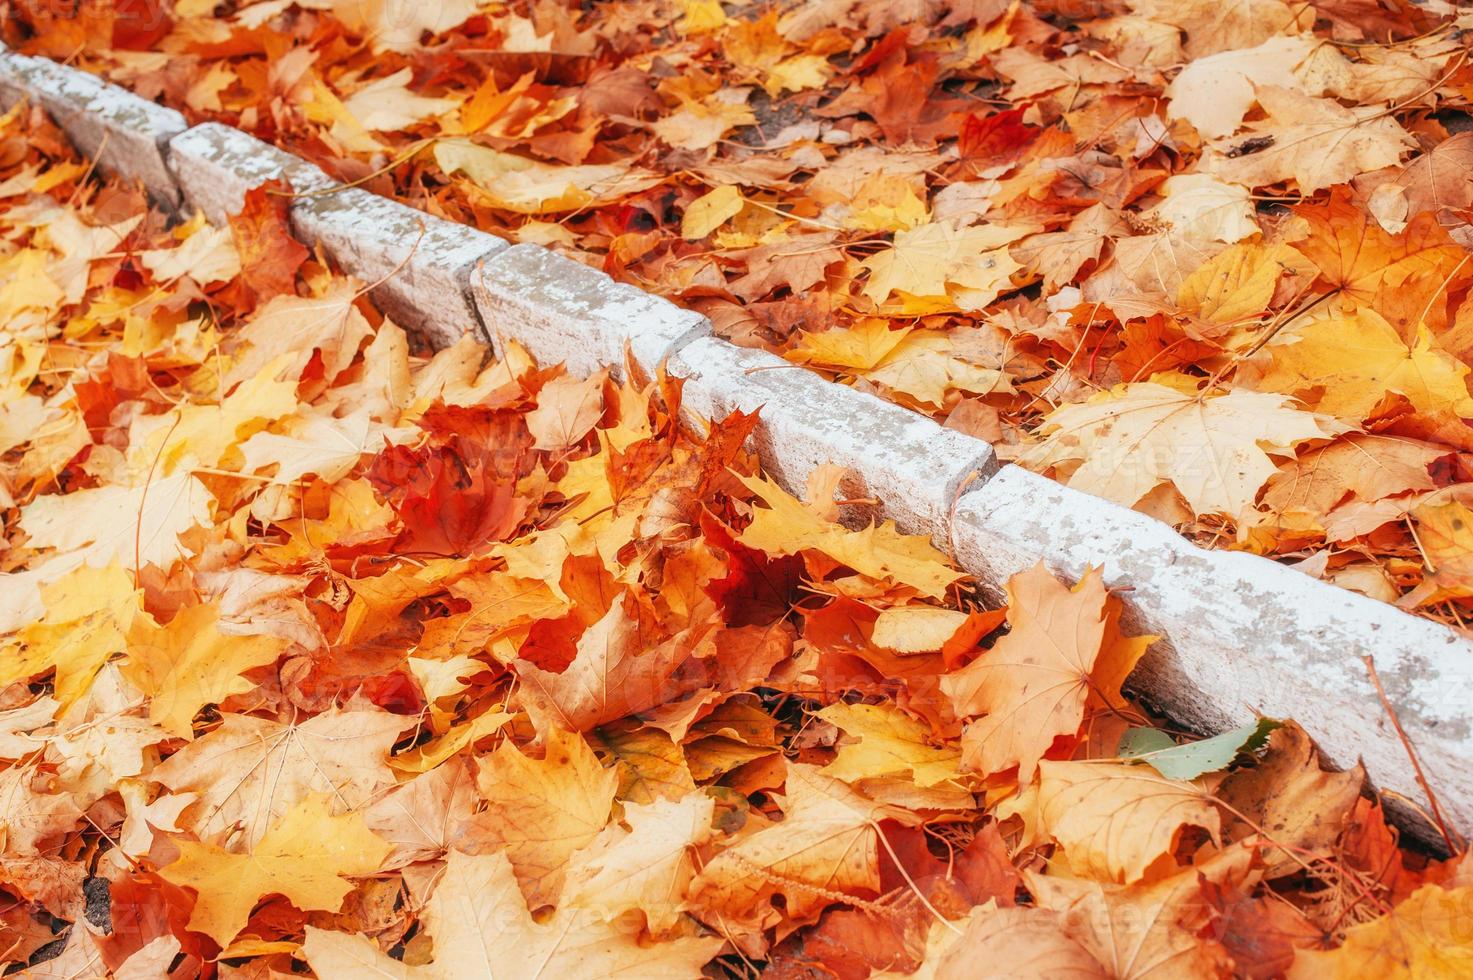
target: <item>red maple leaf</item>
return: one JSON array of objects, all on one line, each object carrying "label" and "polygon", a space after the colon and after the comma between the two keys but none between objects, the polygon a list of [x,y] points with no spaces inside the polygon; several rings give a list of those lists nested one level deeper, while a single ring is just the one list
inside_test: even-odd
[{"label": "red maple leaf", "polygon": [[309,250],[292,235],[289,220],[289,183],[274,179],[248,191],[241,212],[228,218],[234,242],[239,253],[242,269],[239,279],[247,308],[253,308],[278,295],[295,293],[296,274],[310,254]]},{"label": "red maple leaf", "polygon": [[986,116],[969,114],[961,126],[958,148],[962,158],[988,166],[1009,163],[1018,159],[1034,142],[1041,130],[1037,127],[1024,124],[1022,120],[1029,107],[1025,105]]},{"label": "red maple leaf", "polygon": [[395,546],[414,553],[450,556],[473,554],[488,543],[505,540],[515,535],[528,511],[527,500],[518,498],[515,476],[499,475],[490,454],[473,453],[466,459],[453,444],[416,448],[393,446],[377,456],[368,473],[369,480],[395,511],[404,527]]}]

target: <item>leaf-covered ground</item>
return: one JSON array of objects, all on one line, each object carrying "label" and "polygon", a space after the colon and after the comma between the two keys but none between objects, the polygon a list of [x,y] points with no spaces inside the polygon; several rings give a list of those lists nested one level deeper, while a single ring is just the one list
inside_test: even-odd
[{"label": "leaf-covered ground", "polygon": [[168,223],[133,189],[97,181],[41,113],[20,107],[0,121],[0,855],[0,962],[35,977],[666,977],[1427,977],[1468,973],[1473,871],[1401,849],[1361,771],[1327,773],[1303,731],[1271,720],[1200,743],[1157,728],[1120,690],[1153,638],[1127,636],[1097,573],[1070,585],[1037,568],[1012,580],[1008,609],[985,609],[966,578],[924,539],[837,524],[833,472],[819,471],[804,503],[761,476],[740,448],[753,419],[733,415],[702,442],[678,427],[679,385],[574,378],[511,351],[498,363],[471,339],[428,357],[288,234],[282,197],[258,188],[226,228]]},{"label": "leaf-covered ground", "polygon": [[1473,134],[1464,132],[1473,80],[1465,36],[1471,17],[1449,4],[1383,0],[793,0],[622,0],[618,2],[419,0],[174,1],[170,18],[152,0],[67,6],[16,0],[4,36],[23,49],[77,62],[202,120],[225,120],[318,161],[335,176],[518,240],[545,243],[709,314],[724,336],[782,354],[992,441],[1024,465],[1170,521],[1200,542],[1277,556],[1316,576],[1461,626],[1473,600],[1470,396]]}]

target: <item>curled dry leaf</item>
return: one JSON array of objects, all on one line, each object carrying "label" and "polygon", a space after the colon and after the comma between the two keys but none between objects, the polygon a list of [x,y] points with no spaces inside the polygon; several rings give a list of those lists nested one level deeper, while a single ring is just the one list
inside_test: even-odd
[{"label": "curled dry leaf", "polygon": [[1172,858],[1183,826],[1204,828],[1216,840],[1222,819],[1208,791],[1197,783],[1168,779],[1144,767],[1106,763],[1045,761],[1040,764],[1038,807],[1043,828],[1062,846],[1068,865],[1080,874],[1098,880],[1132,883],[1147,877],[1160,867],[1175,869],[1176,863]]},{"label": "curled dry leaf", "polygon": [[1257,834],[1265,844],[1265,873],[1271,877],[1301,869],[1307,856],[1324,851],[1339,837],[1365,784],[1365,772],[1359,765],[1340,773],[1323,770],[1317,751],[1302,728],[1292,723],[1275,730],[1269,739],[1269,751],[1256,766],[1233,773],[1219,788],[1218,795],[1228,809],[1227,832],[1234,840]]},{"label": "curled dry leaf", "polygon": [[457,844],[462,850],[495,851],[505,854],[532,909],[558,902],[570,858],[578,850],[592,843],[608,822],[617,784],[616,774],[602,767],[581,736],[555,730],[549,735],[542,760],[531,759],[507,743],[480,761],[477,786],[488,807],[457,831]]},{"label": "curled dry leaf", "polygon": [[1017,765],[1019,780],[1030,782],[1040,760],[1058,740],[1074,738],[1079,729],[1092,693],[1107,703],[1119,699],[1118,686],[1133,668],[1151,638],[1139,638],[1139,643],[1112,635],[1115,621],[1099,570],[1093,570],[1072,590],[1060,584],[1041,564],[1008,582],[1010,633],[971,664],[942,678],[939,684],[960,717],[982,716],[969,724],[963,738],[963,761],[967,768],[987,774],[1001,773]]},{"label": "curled dry leaf", "polygon": [[690,895],[700,917],[762,923],[778,915],[772,899],[782,895],[784,913],[801,917],[829,903],[831,894],[864,898],[876,895],[879,884],[878,851],[879,820],[900,815],[859,795],[842,782],[801,765],[788,764],[782,821],[747,835],[709,861],[694,882]]}]

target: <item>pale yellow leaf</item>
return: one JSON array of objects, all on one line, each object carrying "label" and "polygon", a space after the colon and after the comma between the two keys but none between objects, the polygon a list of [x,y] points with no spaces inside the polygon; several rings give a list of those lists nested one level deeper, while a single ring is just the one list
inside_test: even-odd
[{"label": "pale yellow leaf", "polygon": [[1289,457],[1300,442],[1333,436],[1345,428],[1331,417],[1301,410],[1286,396],[1236,389],[1224,394],[1191,392],[1153,381],[1118,386],[1083,403],[1061,407],[1048,416],[1040,431],[1046,438],[1019,458],[1022,464],[1038,470],[1068,461],[1081,463],[1067,478],[1067,485],[1131,506],[1160,484],[1173,483],[1196,513],[1238,515],[1251,506],[1260,488],[1277,469],[1269,453]]},{"label": "pale yellow leaf", "polygon": [[702,239],[740,212],[745,202],[739,189],[731,184],[718,187],[692,202],[687,207],[682,218],[681,236],[689,241]]},{"label": "pale yellow leaf", "polygon": [[928,726],[892,706],[838,703],[815,712],[817,716],[834,725],[856,741],[839,745],[837,758],[822,770],[827,775],[852,783],[868,778],[908,774],[918,786],[929,787],[960,779],[961,751],[954,746],[938,745]]},{"label": "pale yellow leaf", "polygon": [[963,577],[924,536],[901,535],[890,521],[855,532],[823,520],[777,485],[761,477],[742,477],[743,483],[769,506],[753,510],[753,522],[740,534],[743,545],[774,554],[795,554],[808,549],[816,550],[872,578],[909,585],[925,595],[940,598],[950,584]]},{"label": "pale yellow leaf", "polygon": [[499,207],[524,214],[540,214],[575,210],[610,202],[659,183],[659,176],[624,164],[592,164],[569,166],[550,164],[483,146],[464,140],[438,140],[434,152],[437,163],[448,174],[462,173],[477,185],[487,199]]},{"label": "pale yellow leaf", "polygon": [[389,845],[367,829],[360,814],[333,817],[325,796],[308,796],[275,823],[249,853],[232,853],[216,846],[184,840],[178,841],[179,858],[159,871],[162,877],[176,885],[193,889],[199,895],[188,923],[189,929],[209,936],[222,946],[228,945],[246,924],[258,899],[273,894],[283,895],[299,909],[336,912],[352,887],[343,877],[376,873],[389,851]]}]

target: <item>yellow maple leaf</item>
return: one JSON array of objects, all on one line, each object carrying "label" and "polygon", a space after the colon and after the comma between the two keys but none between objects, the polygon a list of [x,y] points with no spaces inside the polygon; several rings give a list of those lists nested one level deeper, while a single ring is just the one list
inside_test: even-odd
[{"label": "yellow maple leaf", "polygon": [[219,610],[215,604],[202,604],[182,609],[166,627],[159,627],[148,618],[139,619],[128,633],[128,656],[121,669],[125,677],[149,697],[149,719],[172,734],[187,739],[193,737],[193,717],[202,706],[220,703],[231,695],[252,690],[256,685],[240,676],[248,669],[273,663],[291,642],[277,637],[225,635],[218,630]]},{"label": "yellow maple leaf", "polygon": [[1064,462],[1082,461],[1067,478],[1066,485],[1131,506],[1160,484],[1171,482],[1198,514],[1219,513],[1236,516],[1252,505],[1259,488],[1277,471],[1269,452],[1288,457],[1299,442],[1335,435],[1345,427],[1328,416],[1302,411],[1286,396],[1238,389],[1223,395],[1190,391],[1195,382],[1180,375],[1161,375],[1148,382],[1120,385],[1081,404],[1064,406],[1049,415],[1040,429],[1045,440],[1022,455],[1019,463],[1038,470]]},{"label": "yellow maple leaf", "polygon": [[61,495],[41,495],[22,509],[21,526],[30,536],[31,548],[53,548],[91,566],[102,566],[113,563],[132,568],[137,563],[150,563],[167,570],[184,552],[178,537],[195,526],[210,527],[211,495],[198,479],[183,472],[135,486],[106,485]]},{"label": "yellow maple leaf", "polygon": [[1456,499],[1438,503],[1434,497],[1412,509],[1411,514],[1416,523],[1418,545],[1428,565],[1421,584],[1397,602],[1404,608],[1414,609],[1427,604],[1473,595],[1473,511]]},{"label": "yellow maple leaf", "polygon": [[1259,233],[1251,195],[1246,188],[1225,183],[1214,176],[1202,174],[1181,174],[1167,178],[1157,190],[1165,199],[1149,213],[1151,217],[1167,224],[1174,235],[1188,242],[1235,242]]},{"label": "yellow maple leaf", "polygon": [[303,112],[310,121],[328,128],[334,141],[350,153],[370,154],[387,151],[387,146],[373,135],[347,108],[341,97],[322,79],[311,76],[308,96],[301,99]]},{"label": "yellow maple leaf", "polygon": [[678,923],[686,905],[684,896],[695,873],[692,850],[711,839],[714,800],[703,791],[693,791],[678,800],[661,799],[646,804],[624,803],[624,821],[629,826],[609,825],[591,843],[574,853],[569,862],[568,878],[559,907],[589,909],[609,922],[629,911],[642,913],[653,933],[666,933]]},{"label": "yellow maple leaf", "polygon": [[408,87],[413,78],[413,69],[406,67],[389,75],[369,82],[344,99],[343,106],[358,124],[368,131],[383,132],[405,129],[423,120],[448,113],[460,105],[461,99],[425,97],[410,91]]},{"label": "yellow maple leaf", "polygon": [[541,922],[533,919],[519,891],[510,863],[502,852],[476,857],[452,850],[423,917],[432,942],[433,962],[412,966],[386,956],[369,938],[307,926],[303,955],[319,977],[390,977],[399,980],[453,980],[490,974],[509,977],[567,976],[636,977],[649,980],[679,980],[701,976],[701,968],[726,944],[722,937],[680,937],[657,943],[641,943],[638,932],[576,908],[561,908]]},{"label": "yellow maple leaf", "polygon": [[607,612],[579,636],[573,661],[561,672],[548,671],[531,662],[518,659],[511,665],[522,682],[517,704],[528,713],[538,731],[560,726],[581,732],[653,708],[690,688],[681,685],[675,673],[691,657],[690,639],[650,643],[650,622],[633,596],[626,594],[615,597]]},{"label": "yellow maple leaf", "polygon": [[[891,246],[860,263],[870,274],[863,293],[886,311],[908,316],[926,313],[981,310],[1011,286],[1011,275],[1023,267],[1010,256],[1005,246],[1037,229],[997,225],[960,228],[948,222],[935,222],[897,233]],[[898,294],[898,303],[890,302]]]},{"label": "yellow maple leaf", "polygon": [[561,450],[577,444],[591,431],[604,413],[603,386],[606,373],[600,372],[586,378],[558,377],[544,384],[537,394],[537,407],[525,416],[528,429],[535,438],[534,449]]},{"label": "yellow maple leaf", "polygon": [[278,422],[273,428],[278,431],[260,431],[238,444],[244,462],[240,472],[250,474],[275,466],[270,481],[277,484],[292,484],[313,473],[326,483],[333,483],[348,475],[364,454],[380,450],[387,444],[403,444],[418,435],[419,430],[407,427],[389,428],[373,420],[368,410],[364,409],[344,417],[334,417],[327,414],[301,412]]},{"label": "yellow maple leaf", "polygon": [[202,212],[182,230],[177,228],[174,235],[182,241],[177,248],[148,250],[140,253],[139,260],[154,276],[156,280],[173,280],[187,275],[197,283],[204,284],[228,281],[241,273],[241,263],[232,232],[228,225],[217,227],[208,224]]},{"label": "yellow maple leaf", "polygon": [[48,259],[45,251],[38,249],[21,249],[0,262],[0,320],[13,321],[24,311],[38,312],[49,315],[59,310],[66,299],[65,293],[47,273]]},{"label": "yellow maple leaf", "polygon": [[215,404],[186,404],[169,413],[136,419],[131,433],[132,447],[129,459],[137,470],[146,471],[156,459],[161,473],[172,474],[186,459],[201,467],[215,467],[229,451],[274,420],[291,414],[298,409],[297,383],[288,370],[293,356],[284,354],[268,364],[257,374]]},{"label": "yellow maple leaf", "polygon": [[1007,375],[1001,370],[976,364],[957,355],[951,338],[942,331],[922,330],[908,333],[871,369],[861,372],[862,377],[909,396],[924,405],[938,407],[944,404],[948,391],[959,390],[980,395],[1008,393],[1013,390]]},{"label": "yellow maple leaf", "polygon": [[[195,78],[184,95],[184,102],[191,109],[200,114],[225,112],[225,105],[221,98],[221,93],[239,82],[239,77],[229,63],[221,61],[213,63]],[[198,6],[199,0],[193,0],[194,5]],[[207,8],[205,14],[211,13]]]},{"label": "yellow maple leaf", "polygon": [[581,735],[555,730],[548,735],[543,759],[532,759],[505,742],[494,753],[479,760],[478,786],[487,802],[487,810],[466,826],[476,841],[496,846],[507,856],[532,907],[556,903],[571,854],[593,841],[608,822],[618,780],[615,771],[603,768]]},{"label": "yellow maple leaf", "polygon": [[344,878],[377,872],[392,848],[369,830],[360,814],[332,816],[326,796],[308,796],[276,822],[249,853],[233,853],[217,846],[185,840],[178,841],[180,856],[158,873],[170,883],[195,890],[198,896],[187,926],[226,947],[246,924],[253,908],[264,895],[280,894],[304,911],[320,910],[336,912],[352,887]]},{"label": "yellow maple leaf", "polygon": [[850,204],[850,213],[844,220],[844,227],[868,231],[882,231],[901,232],[924,224],[930,219],[929,210],[923,198],[916,193],[913,180],[902,175],[881,173],[871,177],[859,188]]},{"label": "yellow maple leaf", "polygon": [[0,646],[0,687],[55,669],[54,687],[56,699],[62,708],[73,704],[86,693],[99,669],[115,654],[123,649],[125,636],[134,617],[142,611],[142,592],[134,587],[132,576],[114,564],[99,568],[81,566],[40,589],[46,612],[44,618],[19,630],[13,644]]},{"label": "yellow maple leaf", "polygon": [[352,364],[363,341],[373,334],[372,328],[355,304],[360,294],[352,281],[334,279],[316,296],[283,295],[275,297],[257,311],[247,323],[232,333],[231,340],[236,357],[225,377],[225,390],[259,376],[270,366],[287,357],[288,362],[278,368],[277,377],[296,379],[316,354],[319,358],[325,378],[334,379]]},{"label": "yellow maple leaf", "polygon": [[[520,578],[510,574],[493,573],[463,577],[450,587],[452,594],[469,602],[472,606],[463,624],[457,625],[455,651],[478,650],[491,639],[505,631],[512,632],[539,619],[554,619],[566,613],[570,604],[568,597],[538,578]],[[556,570],[548,572],[555,580],[561,569],[563,560],[559,556]]]},{"label": "yellow maple leaf", "polygon": [[467,654],[446,654],[443,660],[411,656],[406,659],[406,665],[418,684],[424,696],[431,731],[444,734],[451,726],[461,694],[469,687],[469,678],[485,670],[484,663]]},{"label": "yellow maple leaf", "polygon": [[783,801],[784,820],[746,836],[710,859],[691,887],[690,899],[710,920],[763,921],[765,907],[776,894],[786,896],[785,914],[799,920],[828,905],[834,892],[857,895],[873,894],[879,885],[877,823],[887,817],[911,820],[858,794],[842,782],[805,765],[789,764]]},{"label": "yellow maple leaf", "polygon": [[16,447],[32,440],[46,422],[57,418],[58,413],[47,408],[44,400],[40,396],[21,393],[7,398],[0,406],[0,453],[5,453]]},{"label": "yellow maple leaf", "polygon": [[1204,157],[1200,170],[1248,187],[1264,186],[1293,179],[1301,193],[1307,196],[1333,184],[1346,182],[1360,174],[1395,165],[1417,144],[1404,128],[1378,106],[1346,107],[1331,99],[1317,99],[1289,89],[1269,85],[1256,88],[1256,99],[1269,118],[1248,125],[1252,136],[1228,138],[1214,145]]},{"label": "yellow maple leaf", "polygon": [[908,773],[918,786],[928,787],[959,779],[960,751],[953,746],[937,746],[930,736],[930,728],[893,706],[838,703],[815,712],[817,716],[832,724],[857,741],[840,745],[836,759],[822,770],[825,774],[849,782],[875,777]]},{"label": "yellow maple leaf", "polygon": [[924,536],[899,534],[891,520],[859,531],[850,531],[837,524],[824,520],[776,484],[762,477],[741,477],[742,482],[769,506],[765,509],[754,509],[752,522],[739,536],[743,545],[778,555],[791,555],[810,549],[823,553],[838,562],[872,578],[907,585],[930,597],[941,597],[949,585],[963,577]]},{"label": "yellow maple leaf", "polygon": [[319,9],[328,7],[355,33],[369,40],[375,53],[387,51],[412,52],[420,48],[424,33],[437,34],[449,31],[480,11],[482,5],[474,0],[439,0],[433,3],[425,3],[420,0],[315,0],[309,6]]},{"label": "yellow maple leaf", "polygon": [[1239,243],[1220,253],[1201,265],[1182,282],[1177,294],[1177,306],[1213,324],[1230,324],[1259,317],[1267,310],[1281,275],[1290,270],[1306,274],[1313,273],[1312,265],[1289,246],[1280,244]]},{"label": "yellow maple leaf", "polygon": [[622,731],[612,727],[598,731],[589,737],[599,751],[615,759],[620,779],[618,798],[626,803],[651,803],[659,799],[682,799],[696,788],[682,747],[668,733],[652,728],[638,728]]},{"label": "yellow maple leaf", "polygon": [[1070,867],[1075,873],[1098,880],[1130,883],[1141,880],[1158,860],[1174,870],[1175,863],[1169,858],[1183,826],[1204,827],[1216,840],[1222,820],[1207,791],[1194,783],[1168,779],[1140,766],[1112,763],[1042,761],[1039,768],[1039,811],[1044,829],[1062,845]]},{"label": "yellow maple leaf", "polygon": [[893,330],[886,319],[875,317],[864,317],[851,324],[826,330],[802,333],[798,342],[787,354],[788,358],[798,363],[813,364],[830,369],[869,370],[877,365],[906,338],[912,328],[906,325]]},{"label": "yellow maple leaf", "polygon": [[203,839],[239,828],[248,847],[263,838],[269,827],[310,795],[325,795],[339,812],[363,807],[381,790],[395,781],[385,761],[401,730],[414,721],[382,711],[331,709],[294,725],[238,714],[225,714],[219,727],[175,753],[150,772],[150,778],[177,793],[198,793],[198,805],[190,810],[185,826]]},{"label": "yellow maple leaf", "polygon": [[944,919],[933,922],[928,933],[923,967],[915,977],[956,978],[978,975],[978,964],[994,964],[1008,976],[1043,979],[1049,976],[1074,980],[1108,980],[1109,975],[1081,944],[1065,934],[1066,919],[1057,912],[1031,907],[998,907],[996,899],[975,907],[957,924]]},{"label": "yellow maple leaf", "polygon": [[[1272,85],[1294,89],[1303,88],[1293,69],[1316,49],[1317,45],[1310,35],[1287,36],[1276,35],[1253,47],[1227,51],[1189,62],[1166,89],[1168,119],[1187,119],[1203,138],[1214,139],[1234,134],[1254,103],[1256,85]],[[1191,175],[1190,179],[1205,179],[1200,175]],[[1183,179],[1173,176],[1168,182]]]},{"label": "yellow maple leaf", "polygon": [[1011,578],[1007,585],[1010,632],[974,662],[941,678],[940,685],[961,718],[981,717],[969,724],[962,739],[967,767],[989,776],[1017,766],[1019,782],[1030,782],[1041,757],[1059,736],[1073,737],[1079,730],[1091,690],[1091,675],[1106,638],[1107,595],[1100,572],[1094,569],[1071,590],[1040,564]]},{"label": "yellow maple leaf", "polygon": [[[462,724],[452,727],[439,737],[416,747],[408,752],[393,757],[389,762],[396,771],[410,773],[422,773],[433,769],[468,746],[500,730],[514,716],[500,711],[489,711]],[[484,665],[479,665],[479,669],[484,669]]]},{"label": "yellow maple leaf", "polygon": [[1124,885],[1029,870],[1023,873],[1029,891],[1034,895],[1038,907],[1061,914],[1056,921],[1061,933],[1079,944],[1103,966],[1103,975],[1114,978],[1201,978],[1233,975],[1234,962],[1226,949],[1216,940],[1206,938],[1208,927],[1220,923],[1212,903],[1202,900],[1203,879],[1225,888],[1244,889],[1255,881],[1252,865],[1255,850],[1250,846],[1230,847],[1166,878]]},{"label": "yellow maple leaf", "polygon": [[681,234],[684,239],[692,241],[704,238],[739,212],[745,203],[739,188],[731,185],[723,185],[694,200],[687,207],[682,217]]},{"label": "yellow maple leaf", "polygon": [[680,108],[657,121],[651,128],[657,137],[674,148],[695,151],[705,150],[715,145],[732,129],[756,124],[756,117],[746,103],[746,92],[739,89],[719,89],[703,100],[683,99]]},{"label": "yellow maple leaf", "polygon": [[1287,976],[1292,980],[1311,980],[1331,976],[1340,980],[1419,980],[1423,978],[1467,976],[1473,973],[1473,938],[1467,930],[1467,911],[1473,901],[1473,887],[1447,889],[1429,884],[1420,888],[1385,916],[1350,927],[1341,946],[1331,951],[1299,949]]},{"label": "yellow maple leaf", "polygon": [[1391,324],[1371,309],[1360,309],[1353,317],[1316,320],[1268,347],[1274,363],[1257,387],[1267,391],[1306,393],[1311,389],[1323,389],[1322,395],[1307,395],[1316,409],[1352,422],[1360,422],[1390,391],[1400,394],[1422,411],[1449,410],[1464,418],[1473,418],[1473,401],[1467,388],[1468,366],[1438,346],[1426,326],[1418,326],[1415,342],[1408,344]]},{"label": "yellow maple leaf", "polygon": [[763,86],[771,96],[786,92],[795,92],[824,87],[834,70],[827,58],[816,54],[801,54],[783,60],[772,67]]},{"label": "yellow maple leaf", "polygon": [[681,34],[686,35],[705,33],[719,29],[727,23],[727,17],[719,0],[679,0],[683,12],[681,17],[675,26]]},{"label": "yellow maple leaf", "polygon": [[903,654],[939,651],[969,620],[968,614],[959,610],[930,606],[914,605],[889,608],[881,611],[875,622],[871,640],[877,646]]},{"label": "yellow maple leaf", "polygon": [[[0,855],[4,855],[6,864],[17,858],[34,858],[45,842],[67,833],[82,814],[70,793],[48,793],[42,791],[44,784],[35,782],[35,766],[12,766],[0,772]],[[4,869],[0,866],[0,876],[4,876]]]},{"label": "yellow maple leaf", "polygon": [[1315,13],[1281,0],[1239,0],[1226,4],[1216,0],[1136,0],[1130,7],[1136,14],[1180,28],[1186,35],[1185,51],[1194,59],[1218,52],[1252,47],[1280,34],[1291,34],[1299,30],[1308,31],[1313,25]]},{"label": "yellow maple leaf", "polygon": [[434,151],[436,162],[448,174],[465,174],[494,205],[523,214],[540,214],[576,210],[617,200],[658,183],[660,177],[624,164],[592,164],[568,166],[549,164],[459,139],[445,139],[437,142]]}]

